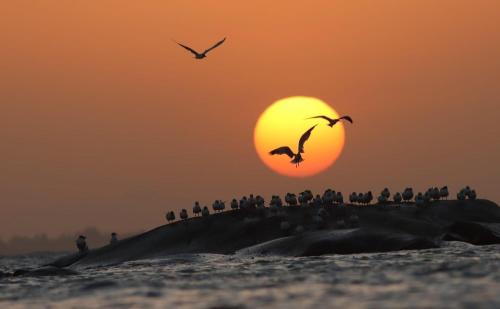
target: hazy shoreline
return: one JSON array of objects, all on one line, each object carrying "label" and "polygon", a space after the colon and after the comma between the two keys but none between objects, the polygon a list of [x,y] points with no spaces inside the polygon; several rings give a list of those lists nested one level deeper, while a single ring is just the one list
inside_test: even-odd
[{"label": "hazy shoreline", "polygon": [[[43,253],[72,252],[75,248],[75,239],[81,234],[86,235],[91,241],[91,245],[94,249],[105,245],[109,243],[110,233],[102,231],[94,227],[88,227],[70,235],[69,233],[53,237],[47,236],[46,234],[42,233],[31,236],[14,236],[6,240],[0,240],[0,256],[31,255],[29,254]],[[120,233],[121,238],[125,238],[145,232],[143,231],[139,231],[134,233]]]}]

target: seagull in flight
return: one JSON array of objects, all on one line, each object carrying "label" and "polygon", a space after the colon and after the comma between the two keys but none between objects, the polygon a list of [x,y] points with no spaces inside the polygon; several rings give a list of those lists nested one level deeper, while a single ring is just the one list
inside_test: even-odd
[{"label": "seagull in flight", "polygon": [[205,58],[207,53],[212,50],[221,45],[227,39],[225,38],[224,38],[211,47],[207,49],[202,53],[199,53],[193,49],[187,46],[180,43],[173,41],[182,47],[189,51],[195,55],[194,59],[201,59]]},{"label": "seagull in flight", "polygon": [[294,166],[298,167],[301,162],[305,160],[302,157],[301,153],[304,153],[304,143],[308,140],[310,136],[312,131],[317,125],[314,125],[314,126],[307,130],[301,137],[298,144],[298,151],[299,152],[295,153],[287,146],[283,146],[275,149],[269,152],[270,155],[276,155],[276,154],[280,155],[284,154],[288,155],[288,156],[293,159],[289,162],[296,165]]},{"label": "seagull in flight", "polygon": [[318,115],[320,116],[316,116],[307,118],[305,119],[310,119],[321,118],[326,120],[329,122],[328,126],[331,127],[332,127],[338,122],[341,120],[345,120],[351,123],[353,123],[353,121],[351,117],[349,116],[343,116],[339,118],[333,119],[323,115]]}]

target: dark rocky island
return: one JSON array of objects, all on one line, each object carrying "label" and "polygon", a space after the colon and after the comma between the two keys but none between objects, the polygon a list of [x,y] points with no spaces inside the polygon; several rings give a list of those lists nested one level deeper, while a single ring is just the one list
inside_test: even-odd
[{"label": "dark rocky island", "polygon": [[307,256],[329,254],[345,254],[432,248],[439,247],[445,241],[461,241],[476,245],[495,244],[500,242],[500,208],[492,201],[481,199],[469,199],[465,200],[440,200],[417,206],[415,203],[389,203],[362,206],[349,204],[312,206],[285,206],[278,208],[267,208],[239,209],[196,217],[164,225],[139,235],[124,239],[115,244],[91,250],[84,254],[75,254],[64,257],[50,264],[50,268],[69,267],[73,269],[84,267],[116,264],[128,261],[184,253],[206,253],[229,254]]}]

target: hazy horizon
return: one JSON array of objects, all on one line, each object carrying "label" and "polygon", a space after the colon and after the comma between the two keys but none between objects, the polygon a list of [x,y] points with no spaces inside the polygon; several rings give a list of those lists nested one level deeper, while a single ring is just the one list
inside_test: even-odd
[{"label": "hazy horizon", "polygon": [[[44,233],[52,237],[94,226],[100,230],[127,232],[150,229],[166,222],[164,216],[167,210],[191,209],[195,199],[208,206],[216,199],[227,200],[252,193],[264,195],[267,203],[271,195],[310,189],[316,192],[330,187],[344,192],[372,190],[376,193],[388,186],[392,192],[411,186],[420,191],[430,186],[450,186],[452,197],[461,186],[470,185],[478,191],[478,197],[500,202],[499,132],[500,70],[500,1],[320,1],[304,3],[286,1],[218,2],[206,1],[188,2],[179,0],[166,2],[105,1],[38,2],[4,1],[0,6],[4,16],[0,21],[0,140],[0,239]],[[253,132],[258,116],[275,100],[294,95],[314,96],[325,101],[339,113],[352,115],[355,124],[346,128],[345,147],[337,162],[324,173],[305,179],[286,178],[271,171],[258,159],[253,142]],[[202,60],[195,61],[190,54],[172,42],[172,38],[200,50],[227,36],[226,42]]]},{"label": "hazy horizon", "polygon": [[[30,236],[14,236],[9,239],[2,239],[0,236],[0,256],[6,256],[37,253],[44,252],[72,252],[76,249],[75,241],[78,235],[86,235],[88,245],[91,249],[100,247],[109,244],[111,233],[112,232],[99,230],[98,228],[89,226],[83,229],[74,231],[73,233],[62,233],[56,236],[49,236],[44,233],[37,234]],[[121,232],[117,233],[118,240],[124,239],[134,235],[137,235],[145,231],[136,231],[132,232]]]}]

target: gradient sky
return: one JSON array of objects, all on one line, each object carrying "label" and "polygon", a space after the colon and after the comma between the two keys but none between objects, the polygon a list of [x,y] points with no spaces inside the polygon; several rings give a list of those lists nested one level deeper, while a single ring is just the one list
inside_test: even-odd
[{"label": "gradient sky", "polygon": [[[308,188],[317,191],[329,187],[343,191],[380,190],[385,186],[400,190],[411,185],[419,191],[431,186],[449,185],[453,192],[467,184],[477,189],[479,196],[500,202],[500,55],[500,2],[479,0],[333,1],[200,1],[96,1],[18,0],[0,2],[0,235],[5,239],[15,235],[71,233],[89,226],[116,232],[141,230],[163,224],[165,210],[190,208],[195,199],[205,204],[251,193],[269,196]],[[331,104],[340,114],[351,114],[356,124],[346,128],[346,149],[333,167],[318,176],[304,179],[285,178],[267,169],[257,156],[251,139],[258,115],[275,100],[292,95],[315,96]],[[170,40],[178,40],[201,50],[227,35],[227,42],[202,61],[196,61]]]}]

